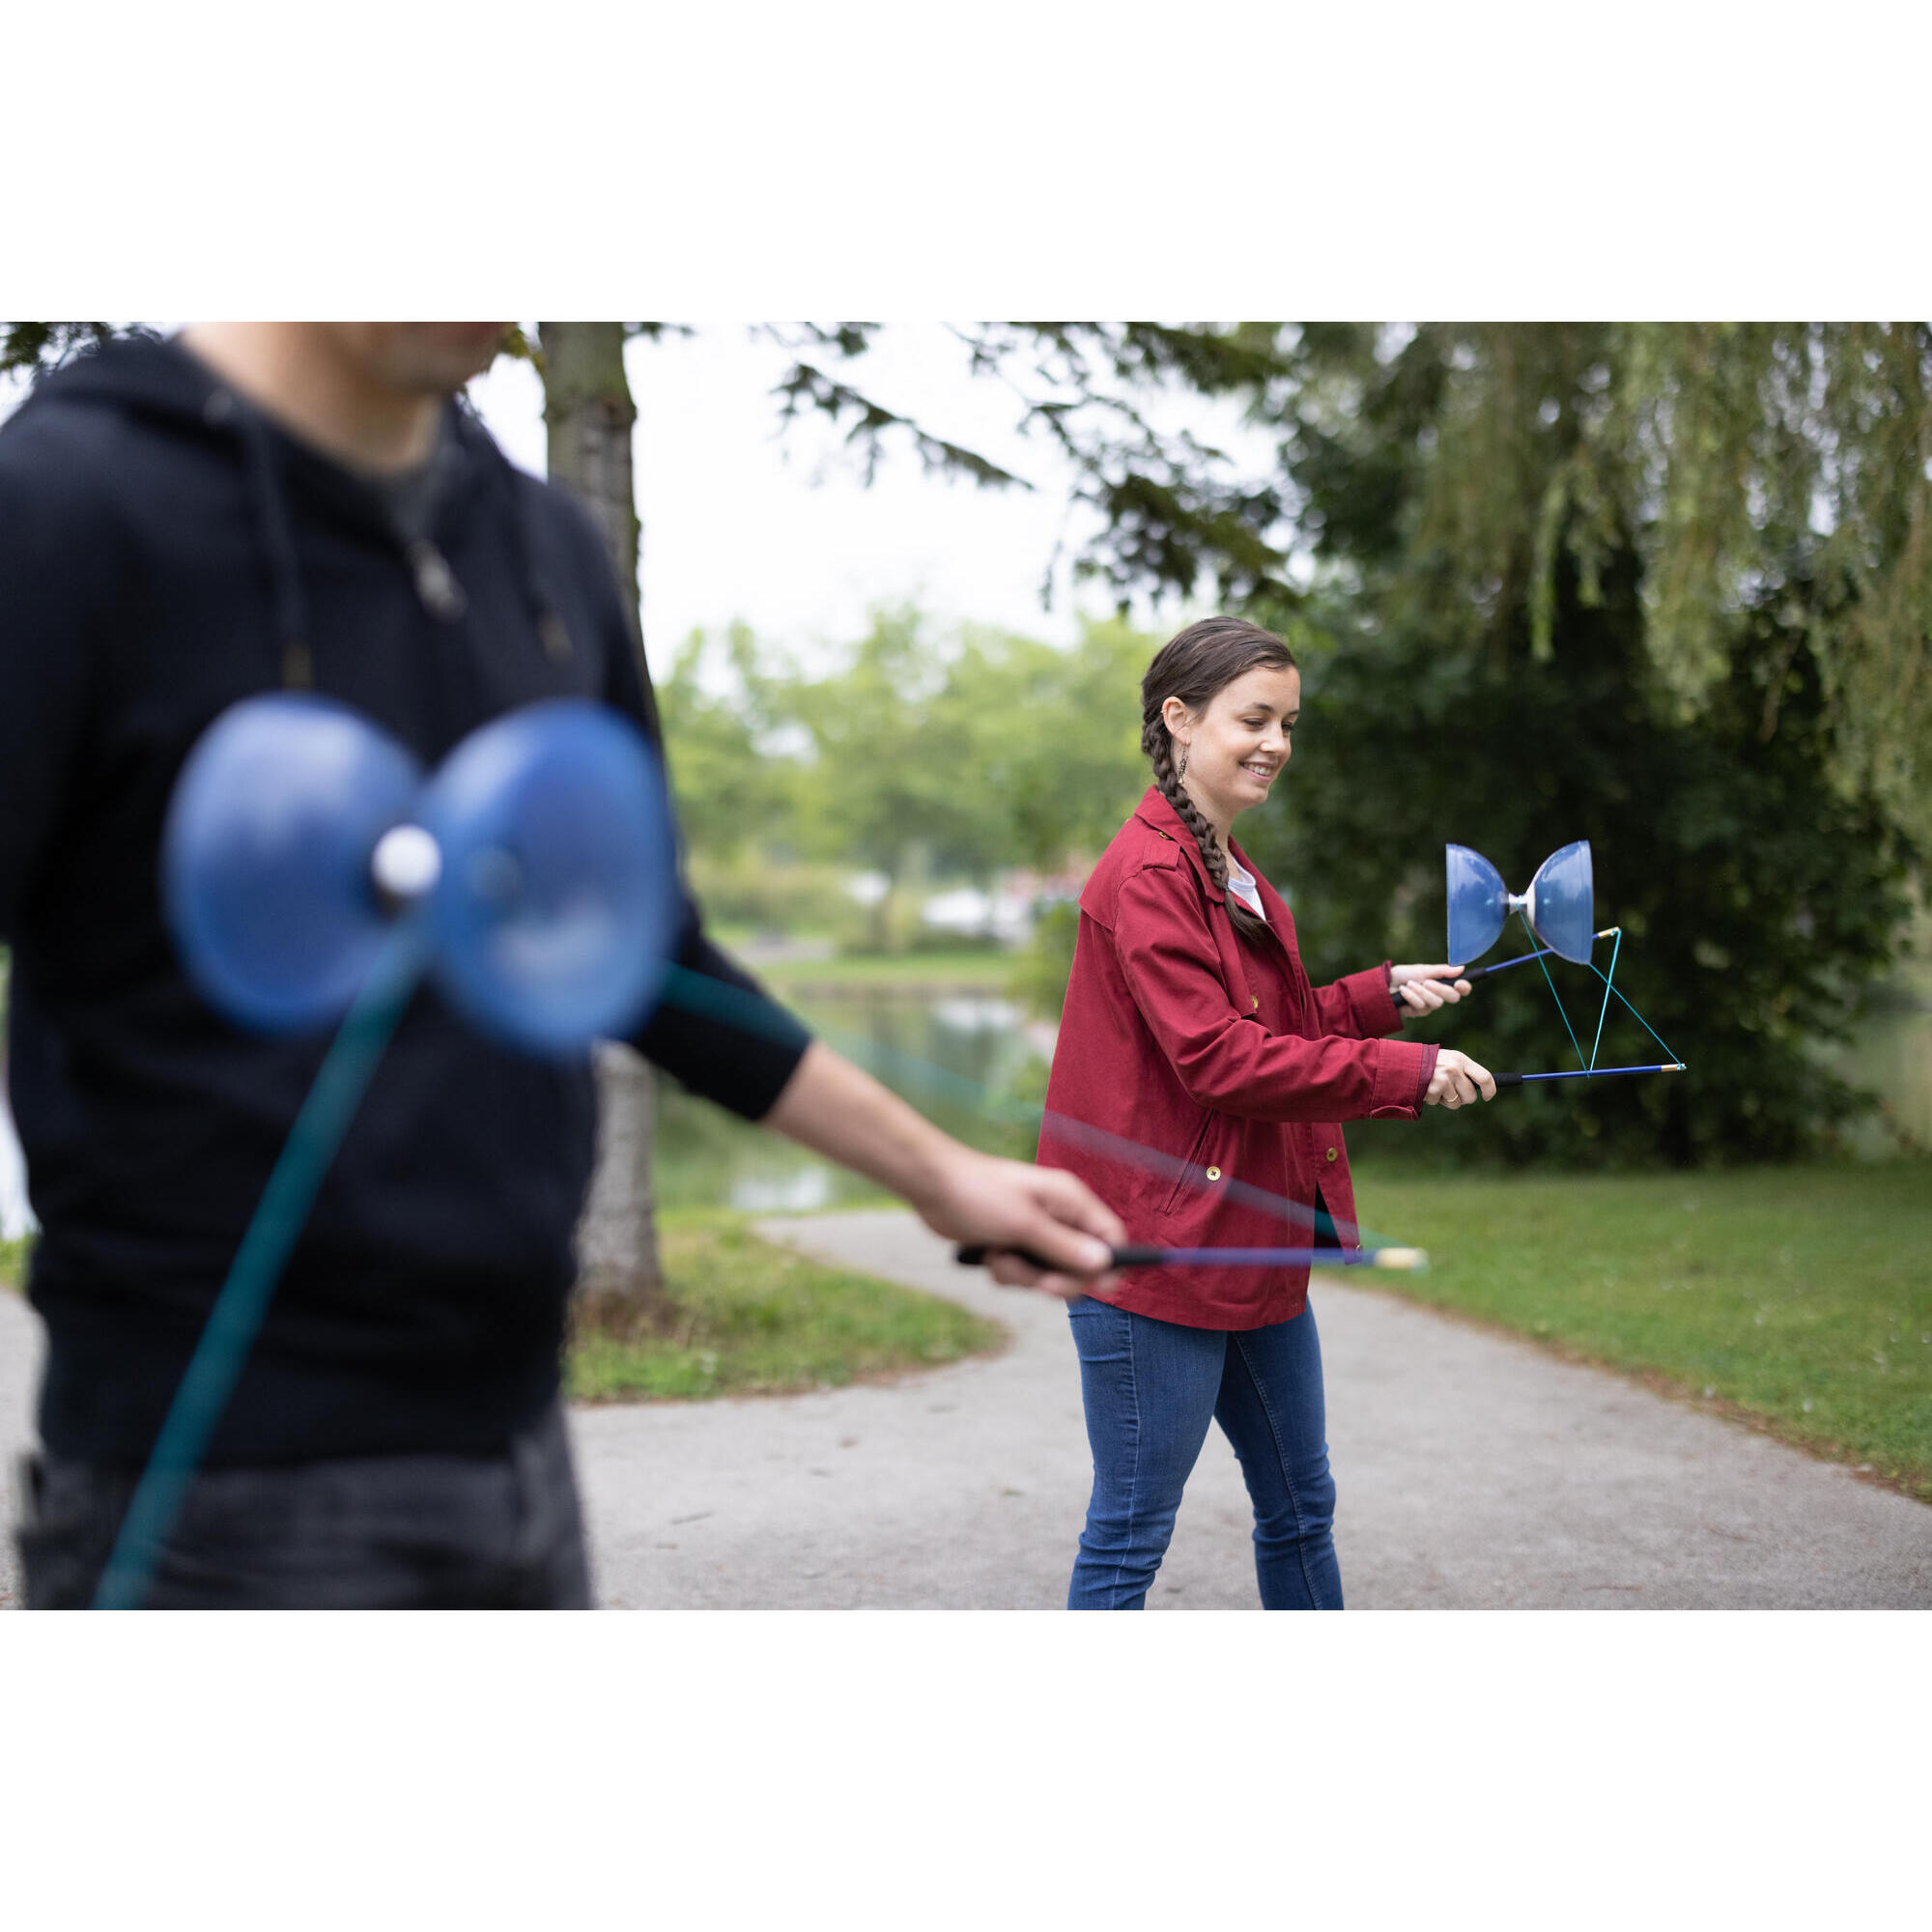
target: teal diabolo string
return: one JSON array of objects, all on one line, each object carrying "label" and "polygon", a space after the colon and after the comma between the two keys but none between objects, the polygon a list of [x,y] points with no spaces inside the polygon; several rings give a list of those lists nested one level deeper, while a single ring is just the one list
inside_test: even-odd
[{"label": "teal diabolo string", "polygon": [[1600,1006],[1600,1015],[1591,1052],[1589,1065],[1594,1069],[1601,1041],[1602,1031],[1607,1014],[1608,1000],[1613,987],[1614,975],[1621,946],[1622,931],[1620,927],[1616,930],[1608,974],[1605,978],[1605,994]]},{"label": "teal diabolo string", "polygon": [[1614,996],[1672,1062],[1679,1058],[1637,1009],[1614,984],[1614,974],[1621,945],[1622,929],[1618,927],[1608,975],[1588,961],[1582,962],[1604,982],[1605,990],[1598,1026],[1590,1055],[1585,1059],[1548,967],[1539,956],[1539,963],[1564,1024],[1585,1072],[1596,1071],[1596,1059],[1609,998]]},{"label": "teal diabolo string", "polygon": [[[1539,955],[1538,962],[1550,991],[1573,1045],[1577,1054],[1579,1062],[1587,1069],[1592,1063],[1585,1061],[1582,1050],[1569,1022],[1546,961]],[[1526,916],[1522,916],[1524,926],[1534,945],[1537,936]]]},{"label": "teal diabolo string", "polygon": [[145,1602],[160,1553],[216,1430],[317,1193],[421,974],[427,952],[418,920],[406,917],[391,932],[336,1035],[274,1166],[162,1425],[115,1543],[94,1601],[95,1608],[137,1608]]}]

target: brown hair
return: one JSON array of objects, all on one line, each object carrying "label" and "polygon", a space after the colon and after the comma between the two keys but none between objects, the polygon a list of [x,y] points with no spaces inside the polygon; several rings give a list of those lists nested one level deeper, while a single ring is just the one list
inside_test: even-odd
[{"label": "brown hair", "polygon": [[1195,838],[1209,877],[1222,897],[1237,931],[1253,936],[1264,929],[1264,922],[1231,892],[1223,854],[1205,816],[1186,792],[1175,764],[1173,741],[1162,714],[1166,698],[1176,697],[1191,712],[1200,713],[1222,688],[1255,668],[1292,669],[1296,664],[1287,644],[1255,623],[1216,614],[1185,627],[1157,652],[1143,678],[1143,749],[1151,763],[1155,784]]}]

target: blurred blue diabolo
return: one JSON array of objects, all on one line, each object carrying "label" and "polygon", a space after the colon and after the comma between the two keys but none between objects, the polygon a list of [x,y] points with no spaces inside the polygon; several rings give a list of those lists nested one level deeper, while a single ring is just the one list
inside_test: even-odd
[{"label": "blurred blue diabolo", "polygon": [[660,764],[641,735],[616,713],[587,702],[555,699],[508,714],[466,738],[426,783],[412,754],[350,708],[317,696],[278,695],[240,702],[213,724],[192,753],[177,785],[163,838],[163,896],[170,927],[192,983],[220,1011],[240,1024],[270,1032],[316,1031],[343,1017],[399,923],[418,923],[424,963],[450,1003],[479,1029],[534,1055],[558,1056],[638,1026],[655,1003],[677,919],[675,838]]}]

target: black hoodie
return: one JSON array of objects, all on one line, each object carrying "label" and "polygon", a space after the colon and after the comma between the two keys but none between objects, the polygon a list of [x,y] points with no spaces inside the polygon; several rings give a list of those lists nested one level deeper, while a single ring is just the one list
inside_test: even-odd
[{"label": "black hoodie", "polygon": [[[374,491],[250,409],[175,343],[113,345],[46,380],[0,432],[0,942],[13,946],[9,1083],[42,1232],[29,1291],[50,1332],[40,1433],[54,1453],[119,1464],[142,1461],[327,1042],[240,1032],[196,997],[166,938],[158,889],[158,837],[174,779],[202,731],[238,699],[303,684],[353,706],[433,766],[467,733],[509,708],[559,695],[602,699],[656,733],[655,710],[596,528],[562,492],[514,469],[467,410],[449,408],[427,536],[408,537]],[[593,1159],[594,1092],[587,1055],[562,1065],[527,1058],[475,1035],[427,986],[414,997],[337,1155],[209,1456],[217,1464],[497,1447],[554,1395],[576,1221]],[[635,1043],[687,1085],[750,1119],[767,1112],[806,1049],[805,1031],[769,1004],[750,1031],[660,1009]],[[704,937],[687,894],[679,961],[730,985],[756,990]]]}]

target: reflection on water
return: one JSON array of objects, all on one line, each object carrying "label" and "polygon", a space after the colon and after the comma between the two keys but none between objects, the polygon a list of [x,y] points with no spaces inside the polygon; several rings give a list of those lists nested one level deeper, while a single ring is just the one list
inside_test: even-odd
[{"label": "reflection on water", "polygon": [[[974,1147],[1013,1157],[1032,1158],[1037,1127],[1025,1110],[1043,1099],[1051,1050],[1051,1030],[1027,1021],[1019,1007],[999,998],[869,989],[848,995],[797,1001],[794,1008],[818,1037],[898,1093],[948,1133]],[[876,1196],[878,1187],[778,1137],[683,1094],[668,1082],[660,1082],[655,1178],[660,1207],[727,1206],[755,1211],[805,1211]]]},{"label": "reflection on water", "polygon": [[755,1213],[802,1213],[822,1208],[832,1204],[834,1168],[815,1162],[800,1166],[795,1172],[781,1176],[743,1175],[735,1179],[730,1185],[728,1206]]}]

